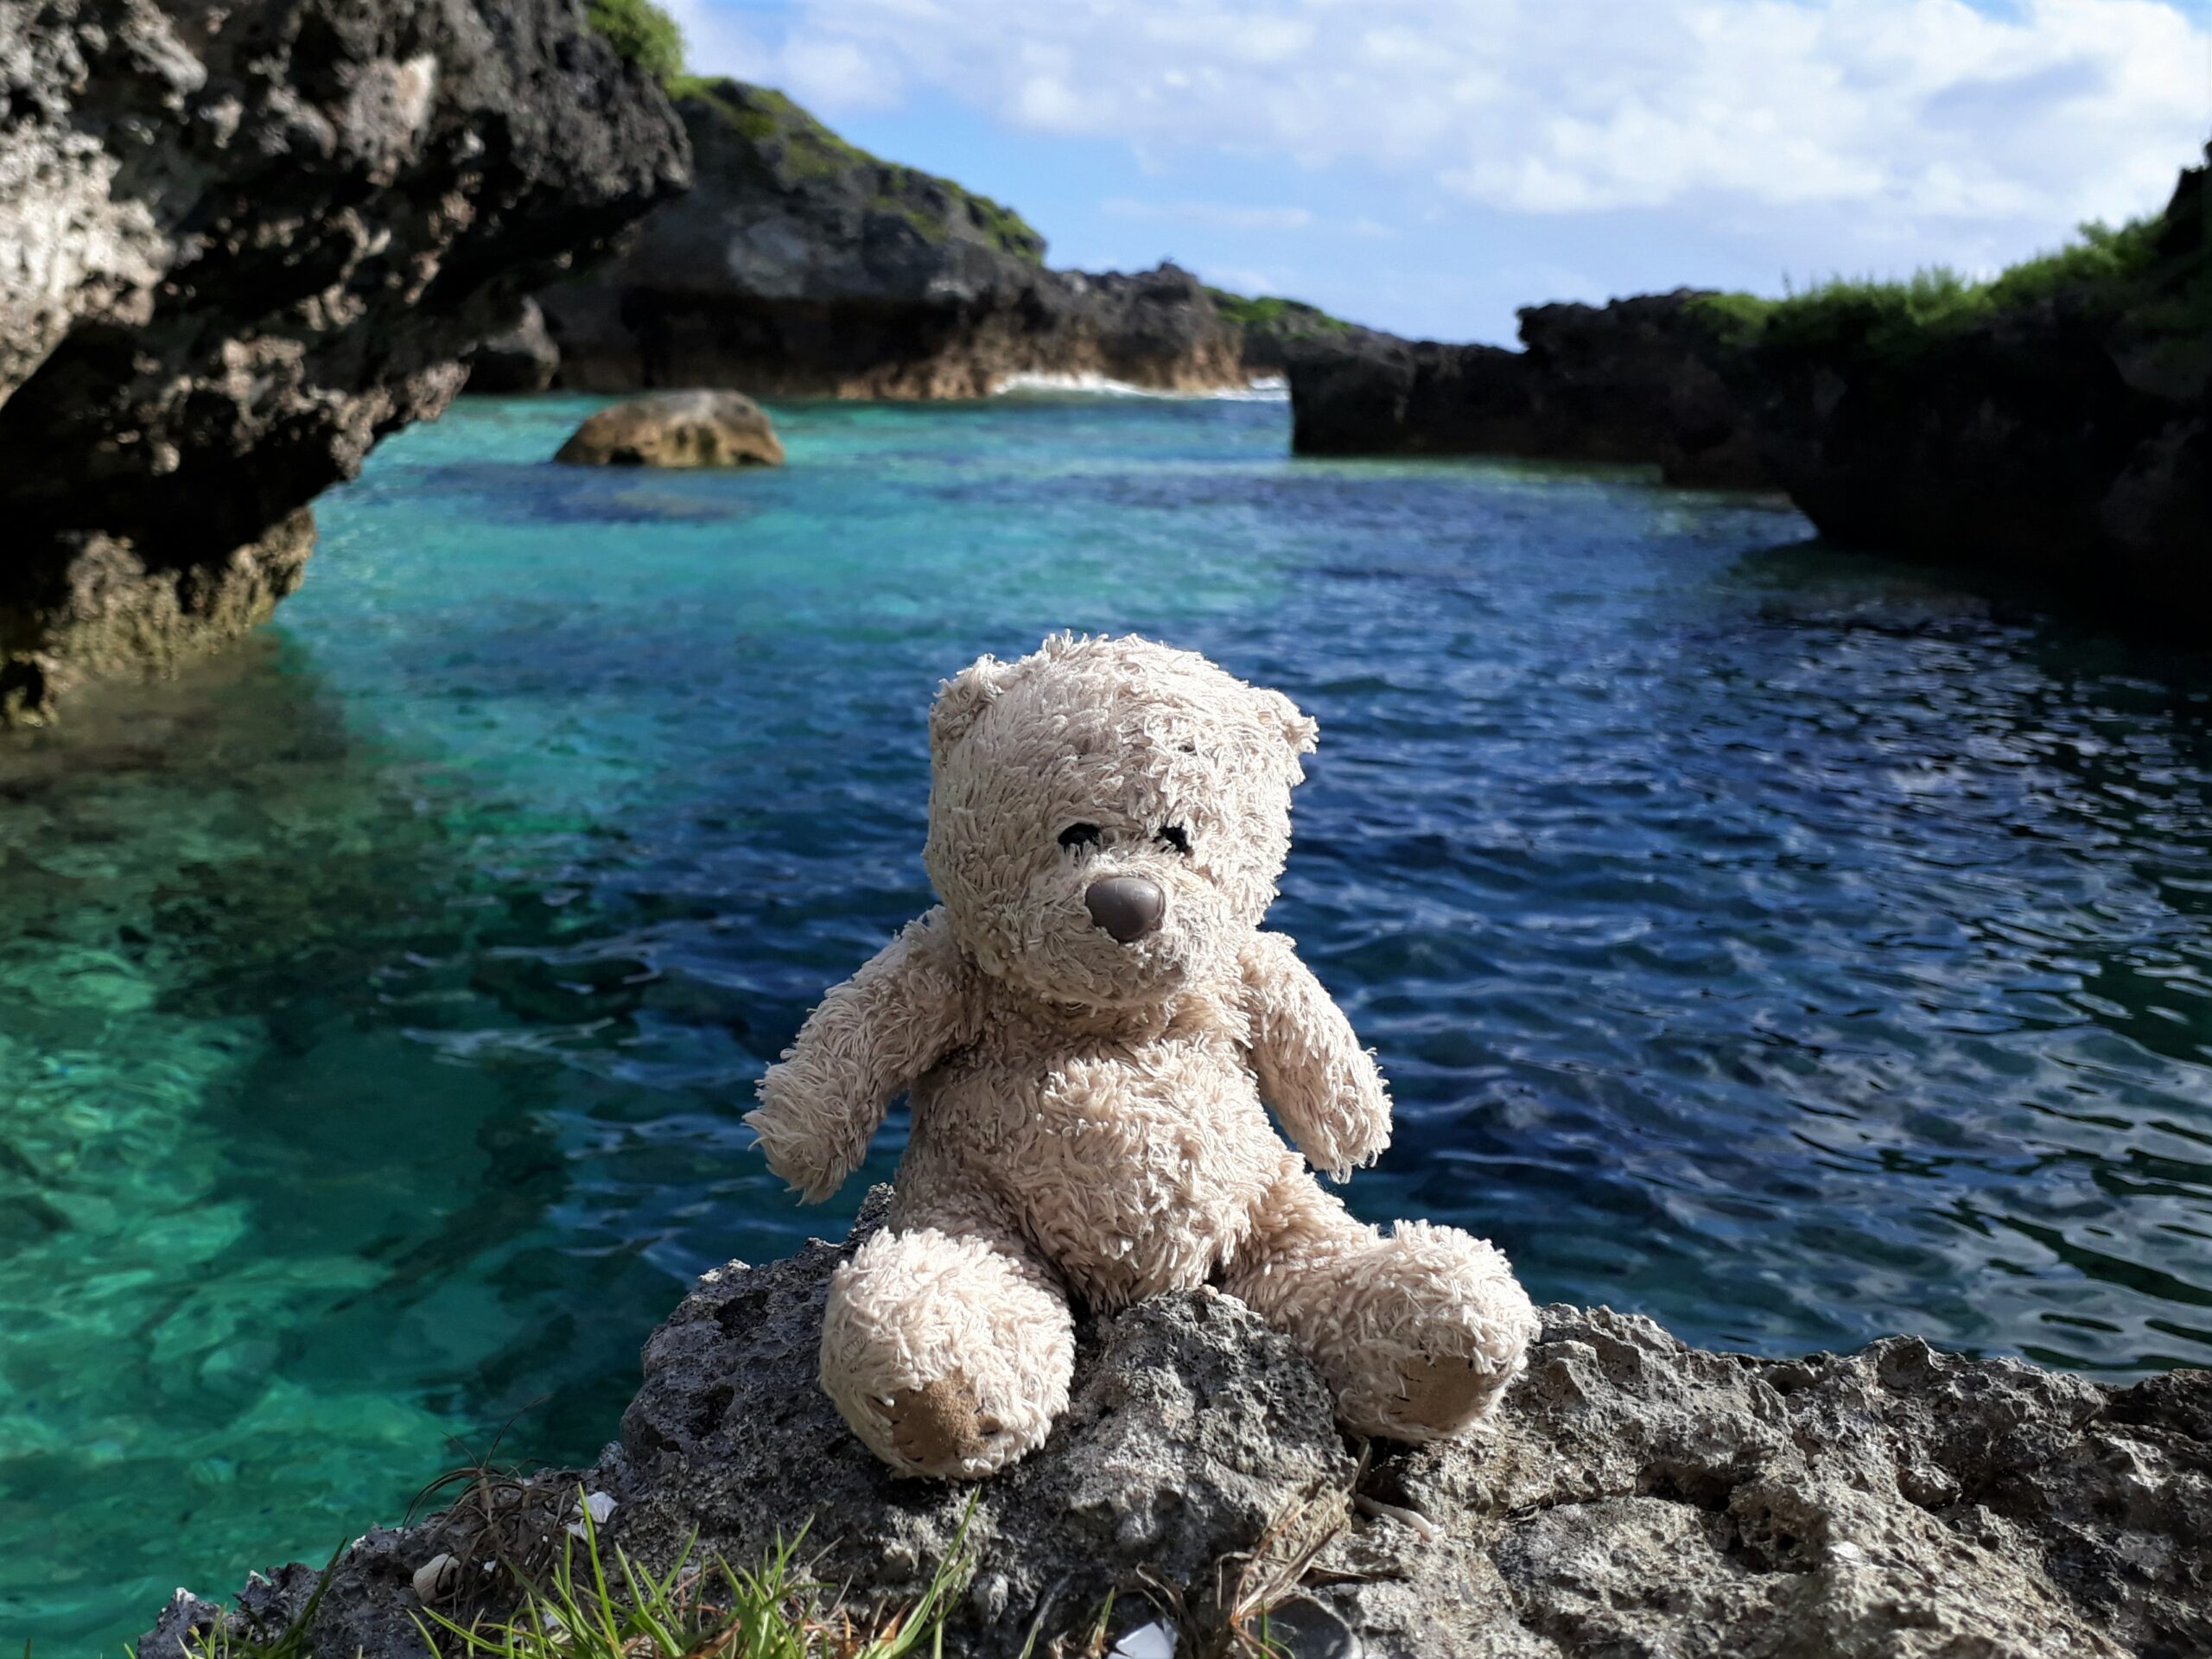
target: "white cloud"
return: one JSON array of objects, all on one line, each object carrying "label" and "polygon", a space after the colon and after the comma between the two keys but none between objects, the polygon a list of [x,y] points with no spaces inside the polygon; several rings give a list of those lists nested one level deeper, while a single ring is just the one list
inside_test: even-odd
[{"label": "white cloud", "polygon": [[1310,210],[1299,207],[1256,207],[1188,200],[1148,201],[1118,196],[1102,202],[1102,210],[1114,217],[1157,221],[1189,223],[1241,231],[1262,230],[1300,230],[1312,227],[1316,218]]},{"label": "white cloud", "polygon": [[753,34],[732,10],[709,0],[659,0],[683,32],[688,65],[702,72],[757,80],[772,79],[777,71],[773,51]]},{"label": "white cloud", "polygon": [[876,54],[849,40],[801,35],[786,42],[777,57],[777,79],[779,86],[803,102],[845,111],[889,106],[897,103],[901,88],[899,76]]},{"label": "white cloud", "polygon": [[[2212,31],[2164,0],[2025,0],[1999,14],[1954,0],[795,0],[772,54],[733,36],[748,72],[776,78],[830,109],[883,105],[919,89],[963,100],[1018,130],[1117,139],[1149,159],[1220,151],[1387,168],[1425,178],[1459,199],[1522,213],[1557,214],[1700,202],[1853,210],[1879,219],[2065,220],[2155,201],[2212,122]],[[697,63],[719,69],[693,17],[715,16],[710,0],[683,0]]]},{"label": "white cloud", "polygon": [[1229,266],[1210,266],[1205,275],[1215,285],[1239,294],[1255,296],[1281,295],[1297,284],[1278,273],[1268,270],[1232,265]]}]

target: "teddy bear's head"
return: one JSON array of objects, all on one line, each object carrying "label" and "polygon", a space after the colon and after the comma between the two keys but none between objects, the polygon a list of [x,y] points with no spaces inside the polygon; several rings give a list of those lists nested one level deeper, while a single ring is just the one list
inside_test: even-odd
[{"label": "teddy bear's head", "polygon": [[1134,1007],[1236,973],[1240,947],[1270,905],[1288,850],[1290,791],[1303,778],[1299,756],[1313,749],[1318,728],[1281,694],[1247,685],[1198,655],[1138,639],[1058,637],[1013,664],[985,657],[945,684],[931,713],[932,785],[925,863],[957,937],[985,969],[1039,1000],[1098,1007]]}]

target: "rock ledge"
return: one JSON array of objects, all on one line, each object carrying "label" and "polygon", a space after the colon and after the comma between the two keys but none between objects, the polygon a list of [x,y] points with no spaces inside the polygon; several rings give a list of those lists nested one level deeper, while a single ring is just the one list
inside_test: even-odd
[{"label": "rock ledge", "polygon": [[[1084,1331],[1077,1401],[1046,1449],[980,1489],[893,1478],[849,1435],[812,1379],[822,1298],[847,1241],[758,1269],[735,1264],[709,1274],[645,1346],[644,1385],[597,1467],[542,1478],[613,1495],[613,1541],[649,1559],[665,1560],[696,1531],[700,1548],[745,1560],[808,1524],[820,1576],[888,1603],[912,1598],[968,1522],[979,1567],[957,1611],[950,1650],[997,1656],[1088,1625],[1110,1591],[1118,1626],[1149,1622],[1165,1585],[1205,1621],[1219,1580],[1281,1516],[1334,1533],[1294,1615],[1294,1651],[1341,1651],[1346,1627],[1366,1655],[1560,1659],[1567,1656],[2134,1656],[2165,1659],[2212,1652],[2212,1372],[2177,1372],[2118,1389],[2010,1360],[1969,1361],[1899,1337],[1850,1355],[1773,1361],[1693,1350],[1643,1318],[1556,1306],[1489,1440],[1471,1447],[1375,1448],[1363,1466],[1331,1424],[1326,1397],[1311,1368],[1237,1301],[1208,1290],[1158,1299]],[[323,1656],[418,1655],[412,1574],[447,1546],[444,1518],[405,1532],[373,1531],[341,1561],[315,1626],[314,1652]],[[251,1586],[241,1601],[268,1620],[302,1605],[315,1573],[295,1565]],[[144,1659],[175,1659],[182,1633],[218,1610],[181,1592],[138,1650]]]},{"label": "rock ledge", "polygon": [[0,722],[48,719],[76,683],[101,676],[166,670],[257,625],[297,584],[314,537],[307,505],[395,429],[440,413],[461,385],[467,350],[519,321],[522,296],[610,247],[620,230],[687,181],[683,133],[658,86],[587,30],[581,0],[0,0]]}]

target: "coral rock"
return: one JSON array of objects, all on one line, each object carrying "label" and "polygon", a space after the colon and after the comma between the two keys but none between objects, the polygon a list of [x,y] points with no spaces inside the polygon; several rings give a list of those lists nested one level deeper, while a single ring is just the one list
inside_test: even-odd
[{"label": "coral rock", "polygon": [[559,353],[547,330],[542,311],[534,300],[525,300],[518,325],[479,343],[467,356],[467,378],[463,391],[474,394],[509,394],[541,392],[551,386],[559,369]]},{"label": "coral rock", "polygon": [[562,446],[554,459],[569,464],[701,468],[783,465],[785,454],[767,416],[753,400],[734,391],[669,391],[631,399],[594,413]]},{"label": "coral rock", "polygon": [[312,533],[303,508],[323,488],[353,474],[379,437],[441,411],[462,381],[464,352],[518,320],[520,302],[686,181],[689,151],[658,87],[585,29],[582,0],[0,0],[0,519],[10,530],[0,566],[0,718],[44,719],[78,680],[165,667],[253,626],[298,579]]},{"label": "coral rock", "polygon": [[[1015,1655],[1030,1635],[1085,1629],[1110,1590],[1119,1630],[1152,1623],[1173,1592],[1194,1619],[1218,1616],[1219,1590],[1279,1516],[1350,1517],[1310,1575],[1312,1604],[1284,1610],[1318,1653],[1350,1628],[1370,1659],[1669,1654],[1675,1659],[2062,1654],[2167,1659],[2212,1651],[2212,1372],[2177,1372],[2116,1389],[2007,1359],[1968,1360],[1897,1337],[1853,1354],[1773,1361],[1692,1349],[1643,1318],[1558,1306],[1483,1442],[1377,1451],[1363,1471],[1332,1424],[1327,1391],[1293,1347],[1234,1300],[1208,1290],[1158,1298],[1082,1330],[1076,1400],[1043,1449],[979,1487],[895,1478],[851,1435],[814,1382],[820,1317],[831,1272],[884,1213],[879,1192],[846,1245],[814,1244],[785,1262],[710,1273],[646,1345],[645,1383],[598,1468],[543,1478],[620,1499],[607,1538],[658,1561],[690,1538],[744,1563],[804,1525],[822,1575],[862,1600],[910,1600],[962,1532],[978,1560],[947,1649],[980,1656]],[[313,1635],[321,1659],[416,1659],[411,1573],[445,1546],[435,1519],[406,1533],[375,1530],[338,1564]],[[245,1597],[264,1623],[304,1604],[317,1575],[296,1566],[250,1586]],[[141,1656],[175,1659],[178,1636],[215,1611],[181,1592]]]}]

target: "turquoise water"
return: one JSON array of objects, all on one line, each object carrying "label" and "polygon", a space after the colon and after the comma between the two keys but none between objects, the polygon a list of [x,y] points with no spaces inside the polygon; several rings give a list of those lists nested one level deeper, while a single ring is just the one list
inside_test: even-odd
[{"label": "turquoise water", "polygon": [[1510,464],[1292,462],[1281,404],[1132,400],[779,410],[792,465],[779,474],[671,479],[543,466],[585,402],[477,403],[385,445],[361,481],[327,498],[308,585],[248,646],[156,691],[110,694],[58,730],[0,740],[0,1641],[54,1656],[119,1650],[175,1584],[226,1589],[253,1566],[327,1554],[518,1413],[510,1448],[555,1459],[592,1454],[632,1389],[639,1343],[705,1265],[777,1255],[851,1213],[791,1209],[736,1122],[753,1081],[819,994],[924,906],[925,707],[938,679],[985,650],[1016,654],[1052,626],[1153,632],[1288,691],[1323,721],[1277,925],[1294,934],[1394,1077],[1402,1126],[1393,1153],[1347,1191],[1363,1213],[1458,1219],[1504,1243],[1536,1294],[1646,1310],[1692,1339],[1773,1352],[1850,1344],[1895,1328],[2113,1376],[2212,1357],[2212,673],[2016,616],[1938,578],[1806,545],[1802,519],[1763,499],[1663,492],[1637,474]]}]

